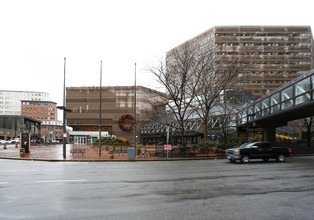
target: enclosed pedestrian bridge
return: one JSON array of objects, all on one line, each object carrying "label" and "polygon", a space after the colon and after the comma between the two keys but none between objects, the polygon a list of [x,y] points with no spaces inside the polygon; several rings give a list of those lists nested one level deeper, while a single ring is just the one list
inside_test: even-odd
[{"label": "enclosed pedestrian bridge", "polygon": [[[289,121],[300,119],[314,115],[314,70],[302,72],[302,75],[259,99],[238,112],[237,119],[237,127],[262,127],[265,133],[265,128],[271,128],[272,131],[277,127],[285,125]],[[269,139],[269,135],[276,136],[274,131],[267,135],[266,140],[270,141],[274,138]]]}]

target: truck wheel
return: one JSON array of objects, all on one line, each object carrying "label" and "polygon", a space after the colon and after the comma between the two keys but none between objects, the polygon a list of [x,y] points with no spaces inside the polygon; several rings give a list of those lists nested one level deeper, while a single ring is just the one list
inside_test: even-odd
[{"label": "truck wheel", "polygon": [[229,159],[230,162],[235,162],[235,160],[233,159]]},{"label": "truck wheel", "polygon": [[283,162],[287,159],[286,158],[284,154],[278,154],[276,159],[278,163],[279,162]]},{"label": "truck wheel", "polygon": [[242,163],[248,163],[249,161],[249,157],[246,155],[244,155],[241,160]]}]

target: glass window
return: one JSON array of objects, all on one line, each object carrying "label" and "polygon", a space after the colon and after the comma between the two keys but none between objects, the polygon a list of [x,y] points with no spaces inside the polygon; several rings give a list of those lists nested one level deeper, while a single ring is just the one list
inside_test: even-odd
[{"label": "glass window", "polygon": [[272,96],[271,97],[271,104],[272,106],[278,104],[280,101],[280,95],[281,94],[277,93]]},{"label": "glass window", "polygon": [[308,78],[310,77],[306,78],[299,82],[295,84],[295,96],[302,94],[306,92],[310,91],[311,88],[309,87],[311,87],[310,82],[310,78]]},{"label": "glass window", "polygon": [[248,109],[248,114],[253,114],[253,106],[250,106]]},{"label": "glass window", "polygon": [[[310,89],[314,89],[314,76],[311,77],[312,84],[312,88]],[[312,99],[314,99],[314,91],[312,94]]]},{"label": "glass window", "polygon": [[255,118],[259,118],[261,115],[261,102],[259,102],[255,104],[254,107]]},{"label": "glass window", "polygon": [[[295,94],[296,96],[300,95],[302,96],[296,97],[295,102],[296,106],[297,105],[310,101],[310,92],[309,92],[311,89],[311,79],[308,77],[299,82],[295,84]],[[313,81],[313,76],[312,79]],[[304,95],[301,95],[302,94]]]},{"label": "glass window", "polygon": [[269,98],[267,98],[263,100],[262,103],[261,110],[262,108],[262,116],[265,116],[269,114]]},{"label": "glass window", "polygon": [[299,96],[295,98],[295,105],[297,105],[311,101],[310,100],[310,95],[311,94],[307,93],[306,94]]},{"label": "glass window", "polygon": [[271,96],[270,100],[271,102],[271,106],[272,106],[270,111],[272,112],[270,113],[274,113],[279,111],[280,109],[280,94],[279,92],[277,93],[272,96]]},{"label": "glass window", "polygon": [[293,94],[293,87],[292,85],[287,88],[281,91],[281,97],[282,105],[282,109],[286,109],[292,107],[293,105],[293,98],[292,100]]}]

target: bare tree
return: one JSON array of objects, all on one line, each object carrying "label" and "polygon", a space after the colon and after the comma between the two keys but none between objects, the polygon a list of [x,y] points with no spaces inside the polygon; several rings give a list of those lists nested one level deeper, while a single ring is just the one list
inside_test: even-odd
[{"label": "bare tree", "polygon": [[[209,61],[212,56],[213,50],[200,50],[198,44],[192,40],[183,44],[179,47],[172,50],[168,53],[166,62],[160,61],[159,65],[147,68],[155,77],[158,83],[164,87],[166,93],[155,94],[157,98],[153,102],[165,107],[168,118],[162,117],[149,117],[152,119],[169,126],[180,130],[182,139],[182,145],[186,146],[186,141],[185,132],[186,134],[185,126],[187,121],[193,112],[192,103],[194,101],[199,89],[198,85],[203,71],[211,63]],[[173,120],[170,120],[172,116]],[[173,123],[174,119],[175,123]]]},{"label": "bare tree", "polygon": [[300,122],[300,126],[297,127],[301,130],[301,131],[306,133],[307,146],[308,148],[311,147],[312,131],[314,124],[314,116],[310,116],[312,117],[301,119]]},{"label": "bare tree", "polygon": [[[201,119],[203,123],[204,131],[204,138],[207,139],[208,135],[208,124],[210,117],[210,111],[213,106],[217,104],[217,101],[221,92],[230,88],[235,87],[239,81],[238,75],[248,66],[246,63],[247,58],[245,56],[237,57],[231,57],[225,56],[221,58],[214,56],[207,62],[211,65],[207,65],[202,71],[198,85],[197,89],[198,93],[196,97],[196,102],[194,108],[197,113]],[[214,52],[216,50],[213,48]]]},{"label": "bare tree", "polygon": [[223,92],[220,99],[218,106],[220,106],[221,124],[221,128],[222,130],[224,143],[228,143],[227,142],[229,138],[228,136],[230,132],[236,132],[231,130],[229,130],[231,124],[235,124],[233,125],[236,126],[236,118],[235,114],[246,104],[253,102],[256,98],[253,94],[248,91],[241,88],[233,88],[235,89],[228,90]]}]

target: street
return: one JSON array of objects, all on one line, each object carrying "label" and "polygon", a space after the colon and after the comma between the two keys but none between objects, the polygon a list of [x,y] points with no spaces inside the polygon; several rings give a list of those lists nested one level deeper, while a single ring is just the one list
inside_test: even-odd
[{"label": "street", "polygon": [[285,163],[279,163],[274,161],[264,162],[259,160],[253,161],[248,164],[231,163],[224,159],[218,160],[195,160],[151,162],[51,162],[8,160],[0,160],[0,199],[0,219],[164,219],[313,219],[314,213],[314,156],[299,156],[297,157],[289,157]]}]

